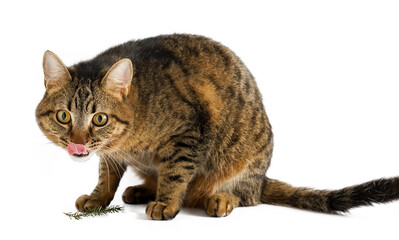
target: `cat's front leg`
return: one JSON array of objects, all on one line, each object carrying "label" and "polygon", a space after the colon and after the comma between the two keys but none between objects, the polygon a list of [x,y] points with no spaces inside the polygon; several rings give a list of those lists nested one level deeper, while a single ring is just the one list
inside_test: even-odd
[{"label": "cat's front leg", "polygon": [[163,159],[159,164],[157,193],[155,201],[148,204],[146,211],[148,218],[155,220],[167,220],[172,219],[176,216],[180,209],[188,186],[196,171],[198,161],[193,156],[193,154],[186,151],[186,154],[180,154],[185,151],[177,149],[178,154],[173,154],[172,157]]},{"label": "cat's front leg", "polygon": [[116,160],[109,157],[101,157],[99,167],[99,180],[96,187],[90,195],[83,195],[77,199],[75,205],[78,210],[82,212],[95,209],[101,207],[105,207],[109,205],[112,200],[117,189],[120,181],[126,169],[126,166]]}]

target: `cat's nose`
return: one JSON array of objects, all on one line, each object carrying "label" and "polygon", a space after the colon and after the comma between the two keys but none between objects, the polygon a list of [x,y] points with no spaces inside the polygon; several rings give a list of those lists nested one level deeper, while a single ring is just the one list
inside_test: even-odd
[{"label": "cat's nose", "polygon": [[70,138],[71,142],[72,142],[76,144],[83,144],[83,145],[87,143],[89,138],[89,134],[83,131],[75,131],[74,133],[73,131]]}]

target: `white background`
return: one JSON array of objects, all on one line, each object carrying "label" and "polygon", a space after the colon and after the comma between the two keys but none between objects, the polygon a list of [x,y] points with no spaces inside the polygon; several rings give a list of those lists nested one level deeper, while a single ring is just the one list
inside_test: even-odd
[{"label": "white background", "polygon": [[[275,150],[268,176],[286,181],[294,185],[334,189],[382,177],[399,175],[399,13],[398,1],[320,1],[153,1],[113,1],[108,2],[94,1],[1,1],[0,8],[1,111],[0,115],[1,157],[1,206],[0,217],[3,221],[0,233],[4,239],[118,239],[122,237],[132,239],[194,239],[239,237],[269,239],[361,239],[396,238],[399,215],[399,202],[356,209],[342,216],[327,215],[268,205],[235,209],[228,218],[208,218],[202,210],[184,209],[173,221],[159,222],[147,220],[144,214],[145,206],[127,206],[124,213],[75,221],[69,219],[61,213],[75,211],[74,202],[77,197],[91,192],[97,181],[97,157],[84,164],[73,162],[66,152],[49,143],[36,125],[34,111],[44,92],[41,64],[43,52],[48,49],[54,51],[68,65],[93,57],[110,46],[129,40],[169,33],[192,33],[205,35],[226,44],[241,57],[256,78],[275,134]],[[130,170],[125,176],[113,202],[122,205],[121,194],[126,187],[141,182]]]}]

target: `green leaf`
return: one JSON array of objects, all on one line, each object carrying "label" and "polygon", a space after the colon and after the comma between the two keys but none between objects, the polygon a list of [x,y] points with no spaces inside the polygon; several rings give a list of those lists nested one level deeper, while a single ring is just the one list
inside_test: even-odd
[{"label": "green leaf", "polygon": [[115,213],[122,212],[124,211],[124,207],[118,206],[111,206],[107,207],[101,207],[90,210],[84,212],[80,212],[70,213],[72,212],[66,213],[65,212],[63,213],[71,219],[79,220],[83,218],[84,217],[89,217],[102,216],[106,215],[110,213]]}]

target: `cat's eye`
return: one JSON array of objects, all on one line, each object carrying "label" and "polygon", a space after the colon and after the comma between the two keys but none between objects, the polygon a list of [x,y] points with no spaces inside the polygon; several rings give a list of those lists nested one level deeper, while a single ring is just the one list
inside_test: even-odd
[{"label": "cat's eye", "polygon": [[103,126],[107,123],[108,119],[108,116],[104,113],[99,113],[95,114],[92,121],[94,125],[99,126]]},{"label": "cat's eye", "polygon": [[71,119],[70,113],[64,110],[59,110],[61,111],[58,111],[56,115],[57,119],[60,123],[65,124],[69,123]]}]

